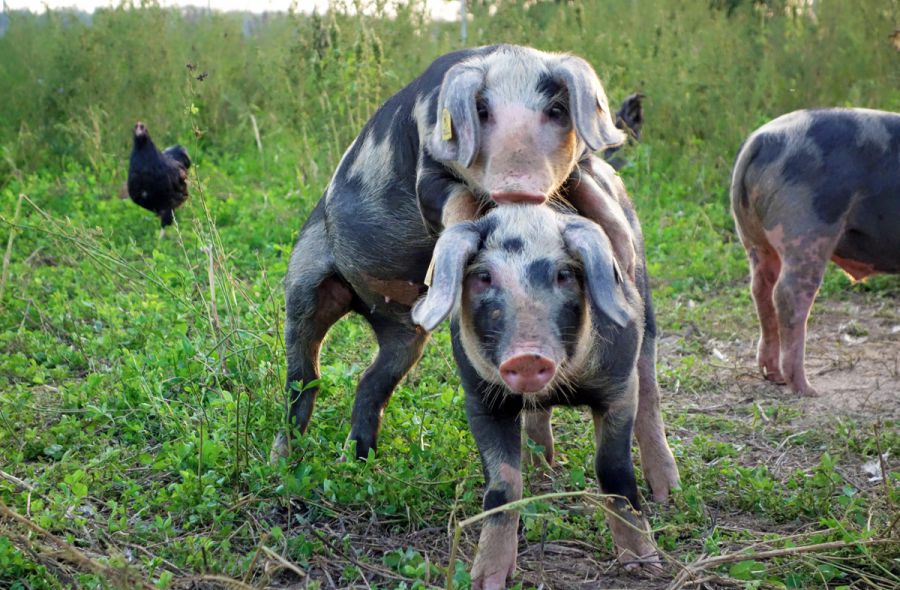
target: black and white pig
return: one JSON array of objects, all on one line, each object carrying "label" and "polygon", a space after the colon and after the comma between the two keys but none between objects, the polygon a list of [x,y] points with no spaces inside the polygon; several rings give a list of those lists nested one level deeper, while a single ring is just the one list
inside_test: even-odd
[{"label": "black and white pig", "polygon": [[900,273],[900,114],[864,109],[801,110],[780,117],[757,129],[745,142],[736,159],[731,182],[731,206],[738,233],[748,255],[751,271],[751,290],[762,330],[756,357],[766,380],[789,384],[793,391],[802,395],[817,395],[805,374],[804,363],[807,317],[822,281],[829,258],[856,281],[875,273]]},{"label": "black and white pig", "polygon": [[[523,414],[530,437],[552,448],[549,421],[551,408],[556,405],[588,406],[593,416],[596,444],[595,469],[602,492],[610,495],[608,520],[620,561],[633,568],[659,569],[659,560],[640,509],[631,454],[632,433],[638,407],[638,364],[644,331],[644,304],[640,287],[619,269],[607,236],[595,223],[575,215],[557,213],[552,207],[510,206],[496,208],[477,221],[462,222],[444,230],[436,246],[434,280],[428,294],[413,308],[413,321],[430,331],[450,314],[453,352],[466,394],[465,405],[469,424],[479,450],[487,480],[483,506],[486,511],[522,497],[521,440]],[[508,511],[489,517],[482,529],[472,575],[474,589],[502,589],[516,564],[518,512]]]},{"label": "black and white pig", "polygon": [[[589,64],[575,56],[546,53],[525,47],[502,45],[460,51],[440,57],[420,76],[384,103],[345,153],[329,185],[301,231],[291,256],[286,281],[285,339],[287,363],[288,429],[306,432],[318,390],[320,348],[329,328],[350,310],[361,314],[374,329],[379,351],[357,386],[349,439],[355,442],[357,457],[366,457],[375,446],[384,410],[396,385],[420,358],[429,334],[411,322],[410,307],[426,291],[425,280],[438,232],[457,222],[476,218],[490,208],[515,203],[569,202],[584,215],[599,222],[615,247],[618,262],[628,276],[635,273],[639,240],[624,209],[629,204],[622,182],[612,169],[591,153],[621,142],[624,134],[613,126],[603,88]],[[655,339],[646,337],[640,360],[640,407],[636,427],[643,467],[657,499],[664,500],[679,477],[663,431],[655,371]],[[286,454],[288,437],[281,433],[273,445],[272,458]],[[645,299],[647,332],[655,330],[650,301]]]}]

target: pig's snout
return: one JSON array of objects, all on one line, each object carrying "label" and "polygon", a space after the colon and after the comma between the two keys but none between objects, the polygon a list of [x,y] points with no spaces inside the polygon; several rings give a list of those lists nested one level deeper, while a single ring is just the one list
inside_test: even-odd
[{"label": "pig's snout", "polygon": [[543,389],[554,377],[556,370],[556,364],[551,360],[539,354],[530,353],[516,355],[504,361],[499,367],[500,374],[503,380],[512,391],[518,393],[535,393]]},{"label": "pig's snout", "polygon": [[491,199],[498,204],[535,204],[539,205],[544,203],[547,199],[546,195],[540,193],[516,191],[496,191],[491,193]]}]

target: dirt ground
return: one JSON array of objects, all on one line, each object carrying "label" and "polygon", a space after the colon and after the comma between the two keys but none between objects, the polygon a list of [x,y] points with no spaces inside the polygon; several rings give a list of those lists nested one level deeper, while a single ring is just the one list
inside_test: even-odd
[{"label": "dirt ground", "polygon": [[[815,397],[799,397],[785,387],[765,381],[758,372],[755,358],[758,327],[755,317],[747,323],[752,326],[731,338],[709,337],[704,341],[709,353],[708,361],[716,368],[716,375],[722,386],[711,393],[713,400],[695,399],[697,403],[729,404],[753,401],[785,404],[800,411],[796,426],[806,427],[827,421],[839,416],[870,421],[873,417],[885,420],[900,419],[900,300],[890,297],[880,297],[865,293],[853,293],[840,300],[817,301],[813,308],[808,327],[806,362],[807,376],[819,395]],[[665,336],[660,341],[659,354],[661,364],[672,355],[678,355],[677,337]]]}]

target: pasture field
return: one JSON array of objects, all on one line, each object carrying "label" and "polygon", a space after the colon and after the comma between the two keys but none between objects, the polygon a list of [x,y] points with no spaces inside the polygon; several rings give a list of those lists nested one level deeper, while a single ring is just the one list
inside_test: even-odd
[{"label": "pasture field", "polygon": [[[342,462],[355,382],[373,355],[373,338],[359,318],[346,318],[332,330],[323,354],[322,390],[308,435],[296,443],[289,461],[270,466],[268,449],[284,418],[283,279],[292,243],[346,147],[375,108],[440,54],[460,46],[458,24],[429,22],[416,2],[387,19],[379,2],[363,18],[339,5],[324,15],[285,14],[262,17],[162,9],[152,2],[127,3],[84,20],[69,12],[3,13],[0,41],[0,247],[5,253],[0,281],[0,588],[466,588],[479,525],[463,527],[455,562],[448,561],[456,524],[481,512],[482,473],[465,417],[446,326],[436,331],[422,361],[398,388],[386,413],[378,455],[366,462]],[[782,0],[565,2],[506,0],[473,3],[468,44],[510,42],[578,53],[595,65],[613,104],[638,89],[648,96],[643,142],[623,150],[630,163],[621,172],[642,220],[660,332],[659,371],[670,443],[681,471],[682,486],[667,505],[646,504],[667,571],[654,580],[631,577],[615,565],[610,536],[590,495],[535,499],[523,508],[515,588],[898,588],[900,582],[900,280],[881,276],[857,285],[831,267],[811,318],[807,368],[822,397],[804,400],[762,380],[755,371],[756,320],[749,294],[747,265],[728,210],[727,186],[733,157],[746,134],[778,114],[807,106],[856,106],[900,111],[900,3],[896,0],[818,1],[815,15],[793,11]],[[140,118],[160,147],[181,141],[193,157],[190,198],[165,238],[158,241],[158,220],[123,197],[132,127]],[[577,410],[554,413],[559,460],[552,472],[526,471],[525,497],[595,490],[591,420]]]}]

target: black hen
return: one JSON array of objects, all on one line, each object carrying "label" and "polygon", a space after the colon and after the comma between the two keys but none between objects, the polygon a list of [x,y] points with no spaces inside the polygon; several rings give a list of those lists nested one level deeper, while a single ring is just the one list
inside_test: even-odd
[{"label": "black hen", "polygon": [[147,128],[142,122],[138,122],[134,128],[132,149],[127,183],[129,196],[138,205],[158,215],[161,221],[161,229],[160,236],[164,235],[165,227],[172,224],[174,218],[173,211],[184,203],[188,197],[187,174],[191,161],[185,148],[180,145],[172,146],[160,153],[150,137]]}]

